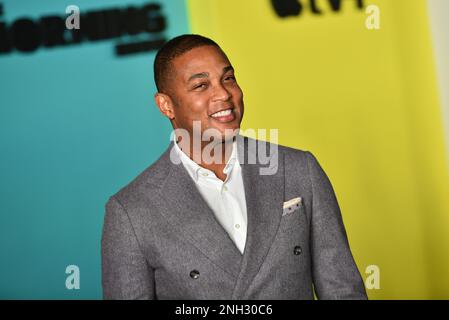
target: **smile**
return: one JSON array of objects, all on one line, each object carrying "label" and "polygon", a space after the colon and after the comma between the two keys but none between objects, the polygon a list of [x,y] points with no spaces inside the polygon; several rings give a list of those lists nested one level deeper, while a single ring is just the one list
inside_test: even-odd
[{"label": "smile", "polygon": [[211,117],[220,122],[229,122],[234,120],[235,119],[235,115],[233,111],[233,109],[227,109],[215,113],[211,115]]}]

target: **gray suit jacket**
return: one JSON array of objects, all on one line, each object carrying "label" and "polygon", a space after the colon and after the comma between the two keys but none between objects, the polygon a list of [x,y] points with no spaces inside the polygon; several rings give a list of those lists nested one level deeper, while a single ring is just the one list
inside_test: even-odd
[{"label": "gray suit jacket", "polygon": [[[103,294],[105,299],[314,299],[314,290],[318,299],[366,299],[365,289],[350,250],[339,207],[330,182],[315,158],[310,152],[259,142],[258,150],[253,150],[256,140],[238,136],[238,157],[241,165],[247,206],[248,224],[246,245],[243,256],[228,235],[215,218],[213,213],[202,197],[182,164],[174,164],[169,157],[173,142],[161,157],[129,184],[109,199],[106,208],[102,240],[102,274]],[[270,168],[272,174],[262,176],[260,168],[268,167],[259,161],[260,150],[267,151],[272,154]],[[296,206],[283,210],[283,202],[300,196],[302,201]]]}]

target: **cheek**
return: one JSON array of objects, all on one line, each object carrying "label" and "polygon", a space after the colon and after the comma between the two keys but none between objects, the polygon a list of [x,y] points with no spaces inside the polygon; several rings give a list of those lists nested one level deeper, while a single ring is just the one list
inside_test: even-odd
[{"label": "cheek", "polygon": [[186,109],[189,109],[192,114],[196,114],[201,113],[201,112],[206,104],[205,99],[199,94],[191,94],[185,99],[185,103]]},{"label": "cheek", "polygon": [[242,90],[238,87],[237,86],[234,90],[233,95],[235,103],[236,102],[241,106],[243,106],[243,94]]},{"label": "cheek", "polygon": [[233,94],[236,98],[241,98],[243,97],[243,93],[240,87],[236,82],[230,89],[232,90]]},{"label": "cheek", "polygon": [[180,106],[181,109],[182,107],[182,117],[188,121],[196,120],[200,120],[206,116],[207,116],[207,104],[203,101],[200,99],[196,99],[194,98],[189,101]]},{"label": "cheek", "polygon": [[206,110],[207,112],[207,102],[203,99],[199,98],[192,101],[193,112],[196,114],[201,114],[205,113]]}]

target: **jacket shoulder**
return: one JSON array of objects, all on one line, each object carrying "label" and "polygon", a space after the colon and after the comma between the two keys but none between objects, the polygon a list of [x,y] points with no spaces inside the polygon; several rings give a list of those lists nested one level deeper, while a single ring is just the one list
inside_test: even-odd
[{"label": "jacket shoulder", "polygon": [[245,148],[246,148],[251,145],[254,146],[262,144],[266,144],[266,150],[268,150],[277,149],[280,154],[286,155],[290,157],[294,157],[305,158],[309,153],[310,155],[310,151],[302,149],[298,149],[291,147],[275,143],[257,139],[246,136],[242,136],[245,144]]},{"label": "jacket shoulder", "polygon": [[263,141],[250,138],[246,138],[250,141],[255,141],[255,140],[259,143],[266,143],[268,144],[267,149],[271,150],[272,148],[277,149],[277,153],[287,159],[284,160],[305,162],[307,161],[307,157],[311,155],[310,151],[302,149],[299,149],[271,142],[265,142]]},{"label": "jacket shoulder", "polygon": [[283,157],[288,157],[289,159],[303,161],[307,161],[307,157],[309,156],[310,152],[310,151],[302,149],[298,149],[278,144],[278,148],[280,152],[285,156]]}]

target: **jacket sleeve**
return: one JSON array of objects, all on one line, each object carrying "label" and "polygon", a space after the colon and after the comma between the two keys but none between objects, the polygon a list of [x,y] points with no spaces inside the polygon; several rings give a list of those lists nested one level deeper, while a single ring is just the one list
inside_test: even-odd
[{"label": "jacket sleeve", "polygon": [[141,251],[139,244],[129,217],[122,205],[112,196],[107,203],[106,207],[101,244],[102,262],[102,275],[103,299],[154,299],[154,271],[147,263],[144,256]]},{"label": "jacket sleeve", "polygon": [[346,233],[338,203],[332,186],[327,176],[314,156],[309,152],[307,152],[307,160],[312,189],[311,241],[312,274],[315,292],[319,299],[367,299],[364,284],[351,253]]}]

